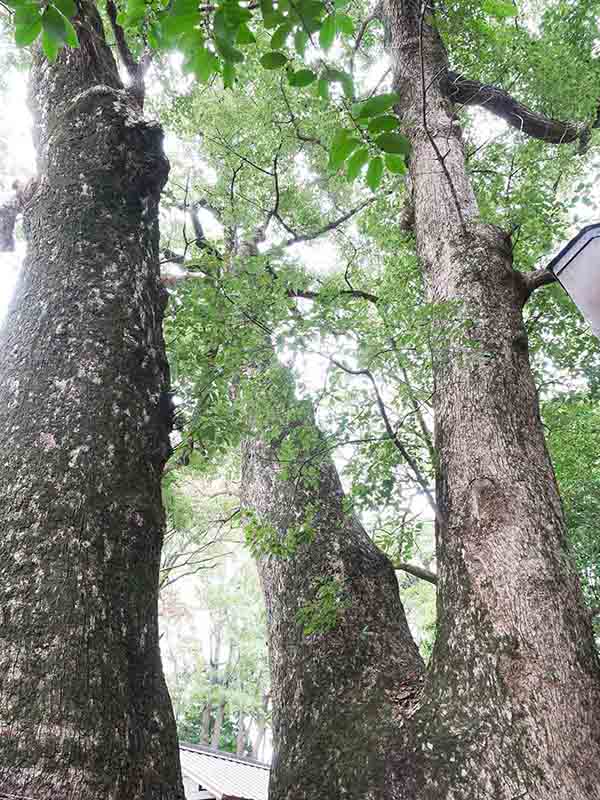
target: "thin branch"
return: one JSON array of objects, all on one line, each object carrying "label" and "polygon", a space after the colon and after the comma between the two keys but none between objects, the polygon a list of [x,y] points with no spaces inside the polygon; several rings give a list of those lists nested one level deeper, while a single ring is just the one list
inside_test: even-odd
[{"label": "thin branch", "polygon": [[286,240],[278,247],[287,247],[302,242],[313,240],[335,229],[350,219],[365,208],[373,203],[377,198],[374,196],[364,201],[338,218],[332,221],[321,228],[309,233],[296,235]]},{"label": "thin branch", "polygon": [[283,77],[280,82],[280,89],[289,115],[289,119],[295,131],[297,139],[302,142],[307,143],[315,144],[320,146],[326,150],[320,139],[313,137],[304,135],[300,130],[299,124],[297,118],[292,109],[284,87]]},{"label": "thin branch", "polygon": [[17,216],[24,211],[36,193],[38,185],[38,179],[34,177],[25,182],[18,179],[13,182],[12,187],[14,194],[8,196],[0,205],[0,252],[13,252],[15,247],[14,236],[14,232]]},{"label": "thin branch", "polygon": [[466,233],[466,226],[461,207],[452,178],[445,163],[446,156],[442,156],[434,137],[429,128],[427,120],[427,89],[425,81],[425,70],[423,46],[423,27],[427,4],[423,3],[419,21],[419,49],[421,76],[422,104],[422,119],[425,132],[434,151],[447,180],[461,226]]},{"label": "thin branch", "polygon": [[271,171],[265,169],[237,151],[229,144],[218,128],[216,130],[221,140],[215,140],[214,138],[204,135],[209,140],[216,144],[220,144],[224,147],[231,153],[241,160],[269,177],[274,177]]},{"label": "thin branch", "polygon": [[[367,301],[376,304],[379,302],[380,298],[373,294],[362,290],[354,289],[349,290],[340,290],[337,296],[343,296],[366,300]],[[315,291],[307,290],[296,290],[290,289],[286,291],[288,297],[315,300],[320,300],[320,293]]]},{"label": "thin branch", "polygon": [[370,15],[365,18],[358,31],[356,37],[350,61],[350,73],[354,74],[355,59],[364,37],[369,26],[375,21],[381,21],[383,13],[383,3],[380,1]]},{"label": "thin branch", "polygon": [[142,109],[144,104],[145,94],[145,85],[144,78],[151,61],[151,55],[149,51],[145,52],[140,61],[136,61],[131,51],[127,42],[125,31],[117,21],[118,11],[114,0],[107,0],[106,5],[106,9],[114,36],[119,56],[126,70],[131,83],[128,89]]},{"label": "thin branch", "polygon": [[445,521],[430,490],[428,482],[422,473],[419,466],[399,438],[390,421],[379,388],[371,371],[367,369],[352,369],[333,358],[329,357],[333,364],[347,373],[353,375],[366,377],[372,385],[380,415],[384,424],[386,432],[396,448],[410,467],[418,484],[425,495],[438,523],[443,526]]},{"label": "thin branch", "polygon": [[398,571],[403,571],[413,576],[435,585],[437,584],[437,575],[434,573],[424,568],[414,565],[402,562],[393,564],[394,569]]}]

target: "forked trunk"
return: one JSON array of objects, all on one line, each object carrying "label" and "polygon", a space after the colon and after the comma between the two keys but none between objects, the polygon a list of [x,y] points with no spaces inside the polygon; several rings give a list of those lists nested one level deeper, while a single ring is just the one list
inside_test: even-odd
[{"label": "forked trunk", "polygon": [[95,8],[89,4],[77,23],[81,47],[62,50],[55,65],[36,55],[31,88],[39,161],[38,189],[26,212],[27,257],[0,341],[0,484],[0,793],[45,800],[183,800],[174,720],[159,656],[157,625],[158,570],[164,523],[159,483],[169,446],[168,373],[161,327],[164,302],[158,263],[158,198],[168,172],[160,128],[144,121],[121,84]]},{"label": "forked trunk", "polygon": [[[412,145],[410,160],[418,254],[422,263],[429,302],[443,305],[434,344],[436,447],[439,459],[437,498],[444,524],[437,525],[438,591],[438,632],[432,663],[419,705],[390,759],[390,776],[385,795],[389,800],[470,799],[589,800],[600,797],[600,684],[590,623],[567,548],[560,500],[543,435],[522,315],[525,294],[522,280],[512,266],[510,238],[498,229],[482,223],[465,166],[460,127],[439,86],[447,66],[444,49],[428,15],[421,18],[409,9],[419,4],[387,1],[386,10],[401,114]],[[452,334],[446,321],[449,312],[454,317]]]}]

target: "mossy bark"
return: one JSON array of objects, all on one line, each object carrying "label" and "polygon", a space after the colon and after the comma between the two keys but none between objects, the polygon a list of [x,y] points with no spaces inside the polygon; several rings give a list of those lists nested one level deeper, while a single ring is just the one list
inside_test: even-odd
[{"label": "mossy bark", "polygon": [[[321,797],[372,800],[382,797],[385,774],[384,760],[399,717],[410,707],[420,688],[424,667],[407,625],[393,568],[385,555],[378,550],[344,502],[344,495],[336,469],[323,446],[298,454],[298,462],[306,465],[293,479],[285,479],[278,454],[282,436],[274,442],[258,438],[246,442],[243,449],[242,503],[269,532],[270,543],[287,541],[292,533],[300,543],[284,556],[264,553],[257,560],[266,602],[270,656],[275,754],[271,773],[270,800],[314,800]],[[280,400],[281,420],[293,417],[293,425],[284,430],[284,436],[305,432],[312,443],[320,442],[310,410],[300,402],[287,409]],[[319,599],[320,587],[335,587],[328,600]],[[312,607],[315,619],[305,612]]]},{"label": "mossy bark", "polygon": [[174,720],[159,656],[157,620],[158,570],[164,523],[160,489],[162,472],[169,448],[167,403],[168,373],[161,327],[165,297],[160,283],[158,253],[158,199],[168,171],[159,127],[144,120],[122,85],[94,6],[84,4],[76,21],[81,47],[63,50],[53,65],[36,54],[30,83],[39,169],[37,190],[26,211],[27,258],[0,339],[0,441],[2,451],[0,513],[0,791],[45,800],[183,800]]},{"label": "mossy bark", "polygon": [[543,435],[522,315],[526,294],[524,283],[512,263],[510,238],[504,232],[479,220],[476,200],[467,174],[459,124],[440,86],[447,68],[446,52],[429,15],[421,17],[410,3],[387,1],[385,8],[401,116],[411,143],[410,165],[415,213],[415,234],[429,301],[440,308],[434,354],[436,449],[439,456],[437,499],[443,523],[437,525],[438,593],[438,631],[432,662],[418,707],[390,755],[385,797],[391,800],[472,799],[589,800],[600,797],[600,681],[590,622],[567,548],[562,508]]}]

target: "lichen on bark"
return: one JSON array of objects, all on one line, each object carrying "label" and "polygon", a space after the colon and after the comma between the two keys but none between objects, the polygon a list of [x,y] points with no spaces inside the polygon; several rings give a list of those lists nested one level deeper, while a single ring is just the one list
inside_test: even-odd
[{"label": "lichen on bark", "polygon": [[122,85],[94,6],[85,2],[76,21],[81,48],[62,50],[54,65],[36,53],[30,81],[39,171],[36,193],[26,208],[24,224],[28,247],[27,256],[0,338],[0,439],[2,447],[0,510],[0,790],[44,800],[135,800],[183,800],[174,722],[159,655],[157,616],[158,569],[164,524],[160,487],[168,446],[168,426],[161,413],[161,398],[170,381],[162,333],[163,294],[158,263],[158,200],[168,172],[160,127],[144,120]]}]

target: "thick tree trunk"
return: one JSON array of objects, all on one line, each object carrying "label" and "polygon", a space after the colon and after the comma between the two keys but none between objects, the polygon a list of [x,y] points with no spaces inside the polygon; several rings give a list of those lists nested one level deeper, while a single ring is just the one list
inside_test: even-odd
[{"label": "thick tree trunk", "polygon": [[543,436],[521,311],[525,298],[522,280],[512,266],[510,239],[499,230],[479,221],[476,201],[467,176],[459,126],[439,87],[446,70],[446,55],[437,33],[409,9],[417,4],[388,0],[386,8],[400,109],[412,146],[410,166],[414,197],[416,238],[430,302],[454,304],[455,317],[466,324],[454,338],[442,321],[439,328],[434,357],[436,440],[439,464],[437,498],[444,524],[438,526],[438,634],[430,670],[418,708],[392,756],[386,797],[405,800],[527,797],[531,800],[587,800],[600,797],[600,684],[590,624],[567,549],[561,504]]},{"label": "thick tree trunk", "polygon": [[168,172],[160,128],[144,121],[122,86],[95,9],[89,5],[77,24],[82,47],[61,52],[55,65],[36,55],[31,86],[39,160],[38,189],[25,214],[28,254],[0,342],[0,485],[0,791],[45,800],[179,800],[183,799],[174,720],[160,662],[157,626],[157,586],[164,517],[159,486],[168,448],[168,374],[161,328],[164,299],[158,275],[158,198]]},{"label": "thick tree trunk", "polygon": [[[243,449],[242,501],[262,526],[268,526],[276,541],[283,541],[306,520],[311,532],[289,557],[264,555],[257,560],[267,608],[273,706],[273,734],[276,751],[271,772],[270,800],[314,800],[319,797],[373,800],[382,796],[386,745],[394,726],[394,715],[407,706],[420,687],[424,665],[409,631],[400,601],[393,568],[385,556],[375,547],[356,518],[344,508],[344,494],[335,467],[328,457],[315,458],[314,452],[305,474],[293,480],[283,480],[276,446],[258,439],[246,442]],[[319,587],[333,587],[331,615],[310,634],[305,632],[301,614],[316,601]],[[300,402],[292,415],[296,432],[301,424],[310,437],[315,434],[312,416]],[[299,453],[298,464],[309,454]],[[281,406],[282,420],[287,411]]]}]

